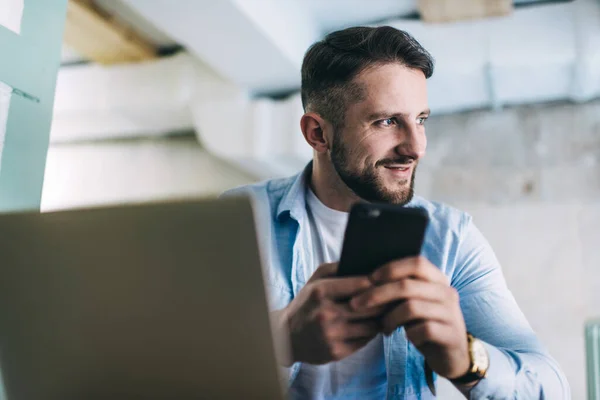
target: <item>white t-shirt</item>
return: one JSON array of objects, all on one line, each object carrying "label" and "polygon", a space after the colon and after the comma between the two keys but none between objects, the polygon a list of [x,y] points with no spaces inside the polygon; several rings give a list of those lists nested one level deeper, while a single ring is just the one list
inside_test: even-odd
[{"label": "white t-shirt", "polygon": [[[387,381],[383,345],[383,338],[380,334],[360,350],[343,360],[322,365],[302,364],[301,368],[290,389],[290,399],[380,399],[386,398]],[[307,207],[313,250],[313,261],[305,263],[305,277],[310,277],[320,264],[339,261],[345,228],[350,214],[331,209],[324,205],[309,188],[307,192]]]}]

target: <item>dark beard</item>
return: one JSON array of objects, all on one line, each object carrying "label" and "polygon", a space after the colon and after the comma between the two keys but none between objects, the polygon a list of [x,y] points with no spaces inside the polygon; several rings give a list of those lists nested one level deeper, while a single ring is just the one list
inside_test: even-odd
[{"label": "dark beard", "polygon": [[[369,202],[404,205],[411,201],[414,195],[414,187],[416,168],[416,160],[410,180],[410,184],[408,188],[404,187],[396,190],[390,190],[379,181],[376,171],[377,165],[382,162],[378,162],[375,166],[369,166],[362,172],[353,171],[348,162],[348,152],[339,136],[336,133],[331,150],[331,160],[334,168],[342,180],[358,197]],[[392,160],[381,160],[385,161],[399,163],[406,163],[407,157],[398,157],[398,159]]]}]

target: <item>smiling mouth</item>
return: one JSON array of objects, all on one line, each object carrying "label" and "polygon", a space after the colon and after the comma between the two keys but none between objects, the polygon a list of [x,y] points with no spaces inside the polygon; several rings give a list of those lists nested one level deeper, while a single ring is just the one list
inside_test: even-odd
[{"label": "smiling mouth", "polygon": [[400,156],[398,157],[382,159],[377,162],[376,166],[381,166],[387,169],[398,171],[405,171],[410,169],[416,165],[416,161],[413,157],[407,156]]},{"label": "smiling mouth", "polygon": [[408,164],[410,165],[384,165],[384,168],[391,169],[391,170],[406,171],[410,169],[412,165],[413,164]]}]

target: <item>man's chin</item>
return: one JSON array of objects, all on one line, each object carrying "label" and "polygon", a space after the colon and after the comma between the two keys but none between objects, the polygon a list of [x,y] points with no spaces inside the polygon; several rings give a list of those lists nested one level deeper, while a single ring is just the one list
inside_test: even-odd
[{"label": "man's chin", "polygon": [[409,191],[411,187],[412,178],[391,179],[387,176],[381,178],[378,185],[382,188],[388,188],[393,189],[389,192]]},{"label": "man's chin", "polygon": [[390,204],[398,204],[403,205],[407,203],[412,199],[413,195],[413,191],[409,185],[400,188],[395,190],[383,190],[380,188],[377,192],[377,201]]},{"label": "man's chin", "polygon": [[[379,186],[380,197],[387,203],[404,205],[412,200],[414,194],[413,189],[411,184],[412,180],[410,179],[403,179],[403,180],[390,183]],[[393,187],[393,190],[388,189]]]},{"label": "man's chin", "polygon": [[409,189],[410,190],[400,192],[392,193],[394,194],[389,194],[387,203],[391,204],[404,205],[408,203],[412,200],[413,196],[413,192]]}]

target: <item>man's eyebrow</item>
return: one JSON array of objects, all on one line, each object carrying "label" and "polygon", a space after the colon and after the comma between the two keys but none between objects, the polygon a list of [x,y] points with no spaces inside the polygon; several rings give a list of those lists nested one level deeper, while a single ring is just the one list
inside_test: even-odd
[{"label": "man's eyebrow", "polygon": [[[394,117],[405,117],[409,115],[405,113],[380,111],[381,112],[375,112],[368,115],[367,119],[370,121]],[[430,109],[426,109],[419,114],[420,116],[427,115],[427,116],[431,114],[431,110]]]}]

